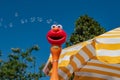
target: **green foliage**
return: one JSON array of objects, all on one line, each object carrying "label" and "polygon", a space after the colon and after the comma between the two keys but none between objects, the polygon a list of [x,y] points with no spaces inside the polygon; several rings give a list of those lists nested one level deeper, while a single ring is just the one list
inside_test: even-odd
[{"label": "green foliage", "polygon": [[73,73],[69,80],[73,80],[74,78],[74,73]]},{"label": "green foliage", "polygon": [[[39,50],[39,47],[36,45],[30,48],[25,51],[21,51],[21,49],[19,48],[13,48],[11,49],[12,51],[13,52],[8,55],[8,60],[1,60],[0,58],[0,80],[37,80],[42,77],[45,76],[42,71],[43,65],[39,67],[39,72],[35,72],[36,65],[35,67],[36,62],[35,59],[36,61],[35,57],[33,57],[31,53],[35,50],[35,51]],[[0,57],[2,56],[1,54],[1,50],[0,53]],[[34,69],[34,71],[30,71],[33,69]]]},{"label": "green foliage", "polygon": [[67,47],[75,44],[81,42],[94,38],[94,37],[104,33],[105,31],[106,30],[102,27],[101,27],[99,23],[92,18],[87,15],[84,15],[80,17],[76,20],[75,25],[74,31],[70,37],[70,38],[66,43],[66,45]]}]

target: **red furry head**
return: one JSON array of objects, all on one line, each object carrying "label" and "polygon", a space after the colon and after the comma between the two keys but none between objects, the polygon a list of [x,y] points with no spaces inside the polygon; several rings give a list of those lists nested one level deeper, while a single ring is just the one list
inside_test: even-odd
[{"label": "red furry head", "polygon": [[50,44],[55,45],[59,45],[63,44],[66,40],[66,36],[67,36],[65,31],[63,30],[61,25],[52,25],[51,28],[50,32],[49,30],[47,34],[47,39]]}]

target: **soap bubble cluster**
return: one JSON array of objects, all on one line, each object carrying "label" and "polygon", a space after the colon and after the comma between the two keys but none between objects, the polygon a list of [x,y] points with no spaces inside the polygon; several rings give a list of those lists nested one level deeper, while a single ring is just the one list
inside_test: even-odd
[{"label": "soap bubble cluster", "polygon": [[26,17],[28,18],[22,17],[21,16],[18,12],[15,12],[13,18],[14,16],[14,20],[10,20],[10,21],[7,19],[0,18],[0,28],[6,28],[4,29],[9,28],[11,28],[15,26],[17,25],[15,24],[19,24],[23,25],[29,23],[33,24],[34,23],[42,23],[43,22],[47,24],[54,24],[58,23],[51,18],[44,18],[39,16],[35,17],[37,16]]}]

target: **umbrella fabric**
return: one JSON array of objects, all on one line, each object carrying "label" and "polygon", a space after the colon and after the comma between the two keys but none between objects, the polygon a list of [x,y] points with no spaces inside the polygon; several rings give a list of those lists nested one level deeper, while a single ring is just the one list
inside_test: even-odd
[{"label": "umbrella fabric", "polygon": [[[68,49],[73,51],[68,51],[64,54],[73,54],[71,55],[66,55],[62,58],[60,58],[59,65],[59,70],[58,68],[59,75],[61,79],[59,80],[68,80],[71,75],[74,71],[76,71],[81,68],[85,65],[87,61],[93,57],[95,53],[94,50],[95,52],[93,45],[94,44],[89,44],[91,43],[91,41],[85,42],[83,43],[87,43],[81,46],[83,47],[79,47],[79,45],[75,46],[71,48]],[[77,50],[76,51],[72,50],[73,48]],[[68,57],[70,58],[67,58]]]},{"label": "umbrella fabric", "polygon": [[117,28],[113,30],[106,33],[95,38],[95,43],[96,43],[95,47],[96,51],[96,55],[99,60],[106,63],[120,63],[120,28]]},{"label": "umbrella fabric", "polygon": [[89,61],[88,61],[86,65],[77,71],[76,70],[75,75],[74,80],[120,80],[120,64],[106,64],[100,61],[95,57],[93,58]]},{"label": "umbrella fabric", "polygon": [[[119,56],[119,52],[120,48],[118,44],[120,40],[119,41],[120,33],[120,28],[118,28],[111,31],[99,36],[94,38],[91,40],[86,41],[70,47],[63,49],[60,56],[58,67],[59,80],[69,80],[70,76],[74,73],[73,72],[75,73],[75,77],[74,80],[120,80],[120,64],[107,64],[110,63],[114,63],[112,62],[119,63],[119,61],[120,61],[118,57],[116,57]],[[50,55],[48,62],[52,62],[51,56]],[[114,57],[118,60],[116,61],[112,60],[113,58]],[[111,54],[113,54],[117,55],[117,56],[111,56]],[[109,59],[108,61],[108,57],[111,57],[110,61]],[[113,36],[109,35],[112,31],[112,35]],[[107,51],[111,52],[113,53],[108,53]],[[46,66],[49,66],[47,63]],[[112,49],[112,50],[109,49],[113,48]],[[48,68],[46,67],[45,67],[46,69]],[[111,42],[114,41],[116,42]],[[106,44],[105,42],[106,40]],[[117,44],[117,48],[116,46]],[[104,55],[105,53],[105,57]],[[107,55],[107,59],[106,57]],[[50,69],[48,70],[50,71]],[[50,73],[52,72],[48,72]],[[103,44],[105,45],[102,45]]]}]

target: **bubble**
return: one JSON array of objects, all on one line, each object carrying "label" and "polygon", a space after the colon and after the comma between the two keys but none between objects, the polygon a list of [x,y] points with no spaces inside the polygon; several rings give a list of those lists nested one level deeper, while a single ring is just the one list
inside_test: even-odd
[{"label": "bubble", "polygon": [[13,23],[11,23],[13,22],[9,23],[9,27],[12,28],[13,27]]},{"label": "bubble", "polygon": [[45,21],[48,23],[49,25],[52,21],[52,19],[49,19]]},{"label": "bubble", "polygon": [[22,25],[23,24],[26,22],[22,19],[20,20]]},{"label": "bubble", "polygon": [[30,20],[30,22],[35,22],[36,18],[35,17],[31,17]]},{"label": "bubble", "polygon": [[24,22],[27,23],[28,21],[29,20],[25,19]]},{"label": "bubble", "polygon": [[42,18],[38,17],[37,16],[37,20],[38,22],[42,22],[44,20]]},{"label": "bubble", "polygon": [[18,17],[18,12],[15,12],[15,17]]}]

